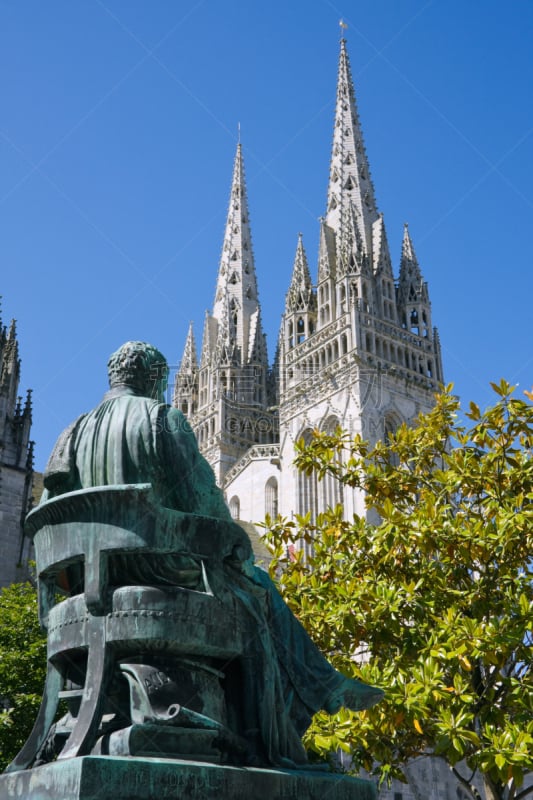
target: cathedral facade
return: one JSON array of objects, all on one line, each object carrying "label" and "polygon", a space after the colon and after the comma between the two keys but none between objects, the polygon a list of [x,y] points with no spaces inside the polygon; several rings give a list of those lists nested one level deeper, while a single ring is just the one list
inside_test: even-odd
[{"label": "cathedral facade", "polygon": [[432,325],[430,300],[407,225],[404,230],[398,277],[393,271],[383,215],[378,211],[358,114],[345,39],[340,46],[333,139],[325,215],[321,220],[316,281],[312,279],[304,244],[299,236],[282,318],[275,362],[270,367],[262,326],[241,144],[237,147],[223,247],[212,311],[206,313],[199,360],[192,326],[189,331],[175,386],[174,404],[186,413],[197,436],[200,449],[211,464],[234,517],[245,521],[260,522],[266,515],[317,514],[327,507],[342,503],[346,514],[364,513],[363,496],[331,480],[299,475],[293,464],[295,441],[309,438],[313,430],[334,431],[339,425],[351,435],[359,434],[373,442],[432,407],[433,396],[443,378],[438,332]]},{"label": "cathedral facade", "polygon": [[8,329],[0,324],[0,550],[2,557],[0,568],[0,587],[28,579],[29,541],[23,537],[23,521],[32,501],[33,444],[30,440],[31,416],[31,392],[28,391],[24,404],[18,395],[20,376],[20,362],[15,322],[13,321]]}]

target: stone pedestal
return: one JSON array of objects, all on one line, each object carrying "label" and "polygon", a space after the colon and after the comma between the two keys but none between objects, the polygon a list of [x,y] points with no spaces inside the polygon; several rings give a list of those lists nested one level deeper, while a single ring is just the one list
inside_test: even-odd
[{"label": "stone pedestal", "polygon": [[374,785],[361,779],[314,770],[273,770],[222,766],[190,761],[160,760],[153,758],[133,758],[86,756],[48,764],[34,769],[0,776],[0,799],[5,800],[164,800],[168,798],[175,800],[376,800],[376,791]]}]

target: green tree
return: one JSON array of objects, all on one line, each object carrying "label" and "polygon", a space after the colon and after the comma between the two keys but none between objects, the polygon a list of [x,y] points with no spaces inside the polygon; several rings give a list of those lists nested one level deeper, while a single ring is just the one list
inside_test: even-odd
[{"label": "green tree", "polygon": [[7,766],[25,742],[33,726],[40,704],[46,674],[46,638],[39,628],[37,608],[36,590],[28,583],[15,584],[0,591],[0,772]]},{"label": "green tree", "polygon": [[[307,737],[307,747],[323,755],[339,748],[351,754],[355,767],[380,772],[381,778],[400,777],[409,758],[431,754],[444,759],[473,798],[479,797],[472,779],[482,775],[489,800],[518,800],[533,792],[524,787],[524,776],[533,769],[533,582],[533,407],[529,401],[514,398],[512,388],[504,381],[493,387],[498,397],[494,405],[483,413],[471,402],[468,427],[458,422],[459,406],[449,387],[437,397],[435,407],[412,427],[403,424],[387,441],[371,446],[357,436],[353,441],[339,431],[332,435],[316,432],[309,445],[299,444],[296,465],[307,474],[316,471],[319,479],[330,473],[346,486],[365,491],[368,517],[344,520],[341,508],[329,510],[312,523],[309,515],[292,520],[266,520],[275,555],[272,567],[285,599],[318,644],[340,670],[386,689],[385,700],[369,711],[356,714],[343,710],[333,717],[317,714]],[[297,544],[302,538],[312,544],[314,554],[305,561]]]}]

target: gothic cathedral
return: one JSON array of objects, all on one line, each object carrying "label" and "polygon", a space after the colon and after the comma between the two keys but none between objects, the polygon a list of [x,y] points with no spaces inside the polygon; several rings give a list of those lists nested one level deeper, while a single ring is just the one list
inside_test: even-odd
[{"label": "gothic cathedral", "polygon": [[328,506],[343,503],[347,515],[364,512],[362,496],[329,479],[319,483],[314,476],[300,476],[293,465],[295,441],[308,438],[313,429],[334,430],[337,426],[375,442],[403,422],[432,407],[434,394],[443,379],[438,333],[432,326],[430,300],[407,226],[404,230],[398,281],[394,278],[383,216],[377,209],[357,108],[345,39],[341,40],[334,127],[326,212],[321,221],[316,286],[312,280],[301,235],[298,239],[292,275],[285,302],[275,363],[269,367],[258,296],[241,144],[237,145],[228,215],[212,313],[206,313],[199,363],[191,326],[176,381],[174,403],[188,415],[202,451],[212,466],[235,518],[257,522],[266,514],[318,513]]}]

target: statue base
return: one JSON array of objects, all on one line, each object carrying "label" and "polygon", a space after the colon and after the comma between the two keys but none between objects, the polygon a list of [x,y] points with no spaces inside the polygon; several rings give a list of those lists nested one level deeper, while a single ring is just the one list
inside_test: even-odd
[{"label": "statue base", "polygon": [[34,769],[0,775],[0,797],[4,800],[98,800],[163,800],[169,798],[176,800],[250,800],[323,800],[326,796],[339,800],[376,800],[376,788],[372,783],[361,779],[312,769],[294,770],[243,768],[181,760],[87,756],[57,761]]}]

